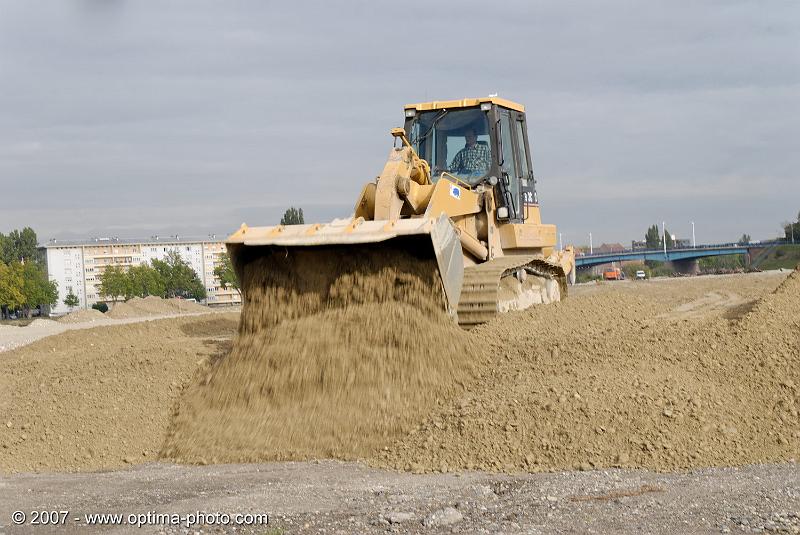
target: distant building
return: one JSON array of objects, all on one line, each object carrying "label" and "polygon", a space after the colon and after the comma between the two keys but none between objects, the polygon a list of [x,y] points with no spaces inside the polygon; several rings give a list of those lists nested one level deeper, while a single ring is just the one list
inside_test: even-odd
[{"label": "distant building", "polygon": [[647,242],[643,240],[633,240],[631,244],[631,249],[635,251],[636,250],[643,250],[647,249]]},{"label": "distant building", "polygon": [[606,244],[608,243],[604,243],[598,247],[594,247],[593,252],[596,254],[601,253],[603,254],[619,252],[624,252],[625,248],[622,244],[616,243]]},{"label": "distant building", "polygon": [[100,277],[108,266],[119,266],[125,269],[143,264],[150,264],[152,259],[164,260],[170,251],[175,251],[195,271],[207,290],[207,305],[239,304],[242,298],[234,288],[223,289],[213,272],[225,250],[225,244],[212,236],[204,240],[155,236],[149,239],[96,238],[84,241],[68,241],[52,240],[41,248],[46,262],[49,279],[58,282],[59,299],[51,310],[52,314],[64,314],[70,309],[62,302],[71,291],[79,298],[79,308],[87,308],[103,300],[100,295]]}]

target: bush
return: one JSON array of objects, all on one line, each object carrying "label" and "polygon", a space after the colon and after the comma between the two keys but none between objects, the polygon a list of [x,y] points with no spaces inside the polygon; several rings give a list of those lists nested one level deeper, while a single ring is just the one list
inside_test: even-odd
[{"label": "bush", "polygon": [[652,265],[649,275],[652,277],[667,277],[675,275],[675,270],[664,262],[660,262],[653,266]]},{"label": "bush", "polygon": [[722,256],[710,257],[700,259],[698,264],[701,271],[708,272],[706,271],[714,272],[720,270],[734,270],[744,268],[746,263],[745,260],[744,255],[726,255]]},{"label": "bush", "polygon": [[594,275],[591,270],[586,270],[588,271],[577,272],[576,283],[582,283],[594,281],[598,281],[602,280],[602,275]]},{"label": "bush", "polygon": [[91,308],[99,311],[103,313],[106,313],[109,309],[107,304],[103,302],[99,302],[94,304],[93,304]]}]

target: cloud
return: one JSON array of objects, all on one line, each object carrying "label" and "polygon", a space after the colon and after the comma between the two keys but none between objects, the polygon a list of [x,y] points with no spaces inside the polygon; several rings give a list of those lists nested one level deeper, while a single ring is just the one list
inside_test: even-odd
[{"label": "cloud", "polygon": [[36,141],[27,141],[25,142],[21,142],[11,143],[4,146],[0,146],[0,155],[8,158],[23,157],[30,157],[39,154],[43,148],[43,143]]},{"label": "cloud", "polygon": [[514,0],[492,9],[479,1],[391,4],[368,1],[288,3],[251,1],[223,4],[211,1],[49,3],[42,0],[0,0],[0,210],[15,217],[0,222],[1,231],[27,221],[47,236],[114,229],[117,234],[193,228],[224,233],[226,225],[271,223],[288,205],[303,206],[312,217],[328,218],[350,208],[362,185],[380,172],[391,143],[389,128],[401,124],[403,103],[498,93],[526,104],[545,219],[578,234],[605,222],[618,236],[637,235],[652,222],[637,206],[685,219],[677,205],[705,206],[717,240],[735,239],[734,226],[747,221],[753,236],[773,231],[774,222],[797,213],[800,113],[800,3],[778,3],[702,1],[677,5],[671,2],[536,3]]}]

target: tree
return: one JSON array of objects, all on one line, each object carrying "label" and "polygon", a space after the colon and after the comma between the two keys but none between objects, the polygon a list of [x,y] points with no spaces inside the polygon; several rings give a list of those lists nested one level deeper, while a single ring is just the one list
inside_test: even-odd
[{"label": "tree", "polygon": [[7,236],[0,235],[0,260],[9,265],[15,262],[34,263],[41,263],[41,258],[37,249],[38,240],[35,231],[29,227],[24,227],[22,231],[14,230]]},{"label": "tree", "polygon": [[281,219],[280,224],[283,225],[289,225],[304,224],[304,219],[303,212],[302,208],[297,209],[293,207],[289,207],[286,211]]},{"label": "tree", "polygon": [[[658,225],[652,225],[647,231],[645,235],[646,247],[649,249],[656,249],[664,247],[664,238],[659,229]],[[666,235],[666,247],[669,249],[674,247],[674,241],[667,228],[664,232]]]},{"label": "tree", "polygon": [[784,222],[783,226],[785,234],[785,241],[790,242],[797,243],[800,239],[800,222]]},{"label": "tree", "polygon": [[161,274],[154,268],[146,264],[131,267],[127,273],[127,287],[130,297],[136,296],[140,297],[153,296],[165,297],[166,284]]},{"label": "tree", "polygon": [[165,293],[166,297],[174,297],[193,298],[199,300],[206,298],[206,291],[196,272],[181,258],[178,252],[174,251],[170,251],[166,259],[162,261],[156,259],[152,260],[153,267],[161,276],[165,285]]},{"label": "tree", "polygon": [[[671,234],[668,229],[665,229],[666,239],[666,245],[667,249],[671,249],[674,248],[674,241]],[[663,245],[663,240],[662,243]]]},{"label": "tree", "polygon": [[240,284],[237,276],[232,264],[231,258],[227,253],[223,253],[219,258],[219,263],[214,268],[214,274],[219,281],[222,288],[225,289],[232,286],[241,296]]},{"label": "tree", "polygon": [[69,287],[69,292],[63,301],[64,305],[65,305],[71,309],[74,307],[79,306],[80,303],[78,297],[74,293],[72,287]]},{"label": "tree", "polygon": [[100,295],[113,301],[116,301],[121,298],[126,298],[133,295],[129,284],[129,280],[124,270],[119,266],[106,266],[104,271],[99,277],[101,282],[100,291]]},{"label": "tree", "polygon": [[798,211],[797,220],[793,222],[787,221],[780,223],[784,231],[784,241],[792,243],[796,243],[800,242],[800,213]]},{"label": "tree", "polygon": [[661,247],[662,241],[660,233],[657,225],[653,225],[649,227],[645,235],[645,240],[647,249],[656,249]]},{"label": "tree", "polygon": [[739,245],[746,245],[750,244],[751,238],[751,236],[745,233],[741,237],[738,242]]},{"label": "tree", "polygon": [[54,305],[58,300],[58,293],[57,282],[49,280],[44,268],[34,262],[28,262],[24,264],[16,264],[17,268],[21,273],[23,281],[22,291],[23,297],[23,301],[21,305],[26,316],[30,316],[31,309],[41,306],[46,306]]},{"label": "tree", "polygon": [[15,269],[15,266],[9,266],[0,260],[0,309],[2,317],[7,317],[10,311],[15,310],[22,305],[24,298],[22,292],[23,282],[21,269]]}]

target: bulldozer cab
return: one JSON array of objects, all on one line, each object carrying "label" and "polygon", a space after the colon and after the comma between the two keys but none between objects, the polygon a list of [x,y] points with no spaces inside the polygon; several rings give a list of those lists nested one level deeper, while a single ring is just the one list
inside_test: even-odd
[{"label": "bulldozer cab", "polygon": [[495,188],[499,205],[498,218],[513,222],[523,222],[525,215],[524,205],[538,205],[531,163],[524,107],[516,103],[495,97],[415,104],[405,106],[405,132],[417,154],[429,164],[434,183],[444,177],[456,180],[474,188],[482,183]]}]

